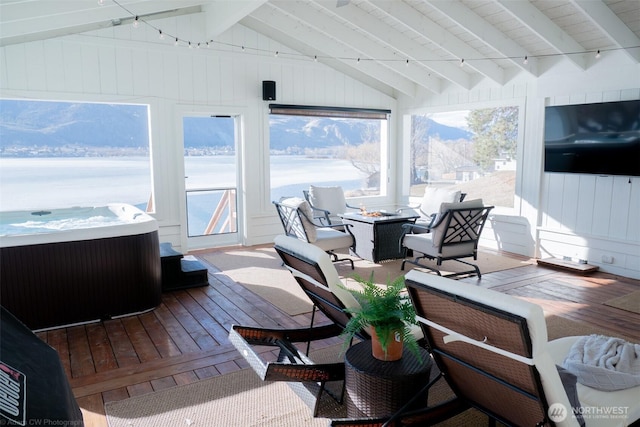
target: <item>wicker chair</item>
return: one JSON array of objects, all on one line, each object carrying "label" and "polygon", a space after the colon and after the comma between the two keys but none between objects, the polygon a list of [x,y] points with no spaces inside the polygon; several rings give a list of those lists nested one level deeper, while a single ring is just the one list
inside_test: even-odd
[{"label": "wicker chair", "polygon": [[[523,426],[578,426],[581,417],[587,426],[627,426],[640,418],[640,387],[609,392],[596,390],[577,383],[575,376],[559,368],[570,347],[579,337],[567,337],[548,342],[544,313],[539,305],[488,289],[423,272],[414,270],[406,274],[406,285],[425,335],[428,347],[444,379],[455,396],[440,405],[408,412],[402,410],[387,419],[345,420],[334,420],[331,426],[384,426],[429,425],[458,414],[465,408],[475,408],[488,416],[491,422],[498,421],[506,425]],[[611,419],[606,417],[588,416],[590,409],[626,408],[622,415]]]},{"label": "wicker chair", "polygon": [[[426,227],[416,224],[404,224],[405,234],[401,237],[400,242],[405,254],[405,258],[400,266],[403,271],[407,262],[423,268],[429,269],[441,275],[439,270],[419,262],[422,258],[435,259],[439,267],[446,260],[453,260],[470,266],[474,269],[450,274],[457,276],[461,275],[476,274],[480,279],[481,273],[477,265],[460,259],[470,257],[477,260],[477,247],[480,236],[487,218],[493,206],[484,206],[481,199],[470,200],[470,201],[455,203],[443,203],[435,223],[431,227]],[[406,257],[408,250],[422,254],[411,260]],[[412,233],[417,229],[422,229],[429,232],[425,233]]]},{"label": "wicker chair", "polygon": [[[341,282],[337,272],[328,254],[319,248],[296,238],[282,235],[276,237],[274,246],[286,267],[313,303],[313,308],[310,326],[306,328],[294,329],[270,329],[233,325],[229,334],[229,339],[260,377],[266,381],[287,381],[302,400],[312,408],[314,417],[317,413],[319,400],[327,382],[344,380],[344,363],[315,364],[308,356],[311,341],[339,336],[349,319],[349,315],[343,311],[346,306],[353,306],[358,303],[349,292],[337,286]],[[279,348],[279,354],[276,362],[264,362],[253,346],[267,346]],[[317,310],[325,314],[333,323],[315,328],[314,323]],[[306,344],[306,352],[302,352],[295,344]],[[332,396],[342,403],[344,387],[341,394]],[[369,335],[363,330],[360,338],[368,339]]]}]

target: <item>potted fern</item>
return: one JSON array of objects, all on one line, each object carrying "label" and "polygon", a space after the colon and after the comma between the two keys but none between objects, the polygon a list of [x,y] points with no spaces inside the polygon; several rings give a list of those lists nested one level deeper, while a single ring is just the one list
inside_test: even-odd
[{"label": "potted fern", "polygon": [[345,348],[362,329],[368,331],[372,339],[372,352],[374,357],[380,360],[391,361],[401,359],[403,344],[421,360],[418,344],[409,325],[416,324],[414,308],[407,295],[403,295],[405,288],[404,277],[400,276],[391,282],[388,278],[386,287],[377,285],[373,281],[373,271],[368,281],[357,275],[353,277],[360,285],[360,289],[341,286],[355,297],[361,307],[344,309],[351,317],[342,333],[345,338]]}]

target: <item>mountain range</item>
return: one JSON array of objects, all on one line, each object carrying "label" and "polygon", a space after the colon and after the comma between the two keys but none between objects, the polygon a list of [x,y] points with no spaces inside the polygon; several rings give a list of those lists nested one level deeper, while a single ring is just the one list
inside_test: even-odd
[{"label": "mountain range", "polygon": [[[0,100],[0,156],[36,156],[40,149],[55,147],[84,147],[79,152],[107,147],[123,149],[144,150],[148,149],[147,106],[143,105],[10,100]],[[270,119],[270,132],[271,150],[283,150],[293,146],[300,148],[317,148],[358,144],[362,142],[362,135],[376,136],[373,121],[314,118],[272,115]],[[195,149],[209,147],[218,149],[233,147],[233,119],[209,120],[205,117],[193,118],[189,117],[184,120],[185,149]],[[424,117],[417,118],[427,122],[428,130],[424,137],[439,135],[441,140],[469,139],[471,134],[463,129],[443,125]]]}]

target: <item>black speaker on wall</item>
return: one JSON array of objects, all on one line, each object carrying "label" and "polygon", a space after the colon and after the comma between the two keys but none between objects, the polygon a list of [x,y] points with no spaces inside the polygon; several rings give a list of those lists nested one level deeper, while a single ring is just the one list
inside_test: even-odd
[{"label": "black speaker on wall", "polygon": [[276,82],[274,81],[263,81],[262,84],[263,97],[262,99],[266,101],[276,100]]}]

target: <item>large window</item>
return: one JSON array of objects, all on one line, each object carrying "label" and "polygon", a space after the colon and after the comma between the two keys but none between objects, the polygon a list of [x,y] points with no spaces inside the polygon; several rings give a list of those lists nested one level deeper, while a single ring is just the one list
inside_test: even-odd
[{"label": "large window", "polygon": [[468,199],[482,198],[485,204],[506,207],[513,207],[517,166],[516,162],[519,110],[517,106],[501,107],[416,115],[411,115],[410,186],[410,196],[421,197],[426,186],[433,186],[460,190],[467,194]]},{"label": "large window", "polygon": [[271,105],[270,126],[271,201],[286,196],[302,197],[302,191],[308,189],[311,184],[321,186],[342,186],[347,197],[379,196],[386,193],[386,168],[382,167],[388,148],[388,136],[387,117],[390,111]]},{"label": "large window", "polygon": [[143,210],[152,210],[152,197],[148,106],[143,105],[39,101],[1,99],[0,107],[0,210],[6,211],[42,208],[61,208],[75,206],[97,206],[118,202],[128,203],[137,206]]}]

